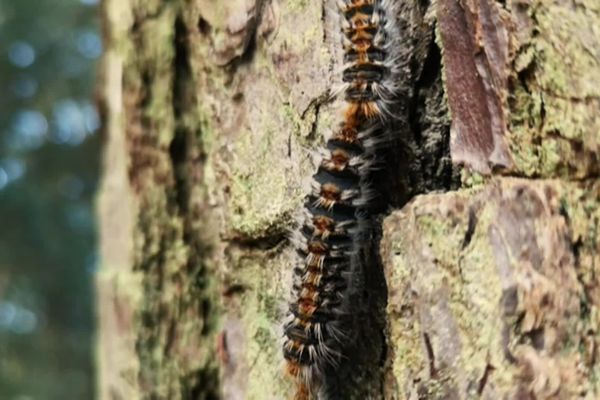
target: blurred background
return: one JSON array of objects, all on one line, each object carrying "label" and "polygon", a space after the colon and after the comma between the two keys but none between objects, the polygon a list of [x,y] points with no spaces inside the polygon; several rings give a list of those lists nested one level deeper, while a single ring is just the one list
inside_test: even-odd
[{"label": "blurred background", "polygon": [[94,399],[94,332],[93,277],[97,262],[95,225],[93,205],[99,167],[99,121],[94,102],[95,66],[102,51],[98,20],[98,0],[0,0],[0,81],[2,85],[0,102],[0,400],[53,399]]}]

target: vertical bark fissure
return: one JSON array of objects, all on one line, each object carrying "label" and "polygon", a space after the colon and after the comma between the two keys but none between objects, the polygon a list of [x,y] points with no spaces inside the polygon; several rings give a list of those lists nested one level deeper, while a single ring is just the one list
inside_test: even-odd
[{"label": "vertical bark fissure", "polygon": [[[203,172],[206,155],[201,140],[202,133],[199,127],[190,126],[189,121],[197,110],[196,104],[202,94],[196,92],[195,80],[192,75],[190,62],[189,39],[189,32],[182,15],[184,11],[180,9],[174,20],[174,46],[172,94],[172,103],[175,122],[175,132],[169,148],[175,183],[175,196],[178,207],[178,213],[183,222],[182,240],[189,248],[181,282],[185,287],[182,309],[190,308],[195,311],[203,322],[202,329],[198,332],[200,344],[204,346],[212,346],[216,328],[215,321],[219,306],[213,302],[215,297],[211,283],[215,278],[206,263],[211,256],[212,251],[208,243],[211,233],[200,231],[197,223],[199,219],[209,220],[208,208],[202,194],[196,192],[204,185]],[[219,374],[216,360],[205,360],[203,365],[179,377],[181,382],[180,397],[184,399],[219,399]],[[170,354],[167,347],[165,355]]]},{"label": "vertical bark fissure", "polygon": [[[382,175],[377,183],[386,201],[386,207],[379,218],[382,220],[395,210],[400,209],[418,195],[456,189],[459,185],[458,169],[452,165],[450,154],[450,123],[442,79],[442,67],[440,50],[434,39],[435,21],[429,17],[433,6],[428,2],[415,1],[403,5],[398,16],[404,29],[401,53],[405,55],[406,74],[405,81],[400,83],[403,88],[404,95],[399,106],[394,150],[387,155],[386,166]],[[385,327],[382,331],[384,338],[384,358],[379,365],[384,372],[381,393],[382,398],[389,398],[394,391],[389,387],[392,371],[392,359],[395,349],[386,347],[392,342],[389,336],[389,315],[386,311],[388,300],[387,288],[378,288],[380,292],[385,294],[383,302],[379,305]],[[423,345],[430,357],[430,375],[433,380],[438,378],[436,371],[435,358],[428,334],[423,333]],[[379,252],[382,230],[379,229],[375,248]],[[385,277],[381,277],[382,281],[385,286]]]}]

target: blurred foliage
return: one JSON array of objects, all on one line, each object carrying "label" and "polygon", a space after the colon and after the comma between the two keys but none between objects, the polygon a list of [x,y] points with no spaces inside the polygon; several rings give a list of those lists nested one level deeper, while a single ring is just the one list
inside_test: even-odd
[{"label": "blurred foliage", "polygon": [[98,177],[99,159],[98,117],[92,100],[95,78],[94,66],[102,50],[97,21],[97,0],[0,0],[0,81],[2,88],[0,99],[0,260],[0,400],[53,399],[94,399],[93,340],[95,318],[93,302],[93,276],[96,265],[96,235],[92,201]]}]

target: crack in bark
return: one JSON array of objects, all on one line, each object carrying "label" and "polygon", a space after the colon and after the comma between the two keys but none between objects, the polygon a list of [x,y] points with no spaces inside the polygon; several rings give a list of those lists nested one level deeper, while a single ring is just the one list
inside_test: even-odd
[{"label": "crack in bark", "polygon": [[476,211],[474,207],[470,207],[469,210],[468,223],[463,242],[461,248],[463,250],[469,245],[472,239],[473,234],[474,234],[478,219]]},{"label": "crack in bark", "polygon": [[227,62],[224,66],[228,68],[233,75],[240,66],[246,64],[250,64],[253,60],[256,49],[257,43],[258,28],[262,20],[263,15],[267,0],[256,0],[254,8],[249,11],[248,19],[245,26],[244,38],[242,44],[242,53]]},{"label": "crack in bark", "polygon": [[[399,83],[403,89],[405,102],[399,106],[400,119],[394,129],[398,133],[394,139],[392,150],[388,153],[383,173],[376,177],[376,188],[380,188],[386,204],[380,218],[383,218],[395,209],[401,208],[417,195],[438,191],[447,191],[459,187],[458,170],[452,165],[450,154],[450,124],[442,79],[441,52],[434,39],[434,21],[426,19],[434,6],[428,2],[415,2],[402,5],[399,17],[404,31],[400,34],[407,38],[401,42],[406,47],[400,51],[406,55],[407,76],[404,82]],[[435,364],[435,356],[428,332],[423,332],[423,340],[429,361],[430,374],[434,379],[438,374]],[[391,375],[392,362],[388,360],[381,363],[385,375]],[[382,394],[395,391],[384,382]],[[393,354],[384,346],[383,353],[388,359]],[[383,307],[384,318],[387,305],[387,289]],[[390,342],[388,337],[384,344]]]},{"label": "crack in bark", "polygon": [[[184,293],[183,296],[189,297],[191,301],[198,301],[199,318],[203,320],[201,335],[205,337],[205,343],[211,342],[209,338],[215,330],[208,321],[215,310],[209,299],[210,295],[206,283],[210,274],[203,261],[210,252],[193,223],[198,216],[197,206],[191,205],[193,187],[201,183],[203,166],[206,157],[198,137],[198,132],[185,125],[185,114],[195,111],[196,98],[191,71],[188,35],[188,30],[181,13],[174,20],[174,46],[172,94],[172,104],[175,123],[175,131],[169,149],[174,179],[174,199],[177,206],[177,213],[184,223],[183,241],[189,248],[186,270],[181,271],[189,277],[189,290],[196,293]],[[181,398],[200,398],[215,399],[219,398],[219,384],[218,369],[213,365],[209,364],[193,371],[189,377],[181,377]],[[171,348],[177,339],[177,325],[169,333],[166,349]],[[211,376],[210,380],[204,380],[204,375]]]},{"label": "crack in bark", "polygon": [[431,378],[434,379],[437,377],[437,371],[435,365],[435,356],[432,344],[428,333],[427,332],[423,332],[423,337],[429,363],[429,373]]},{"label": "crack in bark", "polygon": [[491,374],[495,369],[491,364],[487,363],[482,376],[480,380],[479,381],[477,392],[480,397],[482,395],[489,378],[490,378]]},{"label": "crack in bark", "polygon": [[[326,104],[332,101],[331,91],[329,89],[317,97],[312,99],[311,100],[305,109],[301,114],[300,118],[304,120],[309,112],[314,109],[314,119],[311,124],[309,132],[307,135],[307,140],[311,140],[311,141],[315,139],[319,122],[320,109],[322,105]],[[291,156],[291,148],[289,152]]]}]

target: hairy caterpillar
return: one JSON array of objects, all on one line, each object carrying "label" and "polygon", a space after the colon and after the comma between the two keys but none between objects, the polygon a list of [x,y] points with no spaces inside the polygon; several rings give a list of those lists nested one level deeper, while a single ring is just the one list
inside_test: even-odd
[{"label": "hairy caterpillar", "polygon": [[378,150],[385,141],[386,121],[392,119],[394,100],[397,95],[398,62],[393,55],[398,33],[394,0],[337,0],[342,22],[342,44],[344,52],[344,67],[342,75],[342,90],[346,104],[342,122],[320,151],[321,158],[318,169],[314,176],[311,190],[306,199],[302,225],[293,239],[300,257],[295,267],[289,317],[284,324],[285,339],[283,349],[288,372],[297,382],[296,400],[333,397],[327,384],[327,375],[333,373],[346,356],[347,344],[353,340],[353,310],[355,306],[351,294],[361,286],[360,277],[364,266],[361,257],[362,249],[369,240],[372,221],[371,204],[374,196],[370,187],[370,172],[378,161]]}]

